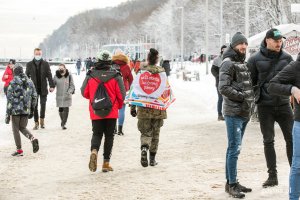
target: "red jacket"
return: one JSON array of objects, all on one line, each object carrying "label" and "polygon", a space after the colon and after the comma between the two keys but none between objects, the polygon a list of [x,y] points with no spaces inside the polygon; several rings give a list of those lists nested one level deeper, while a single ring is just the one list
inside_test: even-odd
[{"label": "red jacket", "polygon": [[[2,79],[3,83],[4,81],[5,83],[4,87],[8,87],[10,82],[13,80],[13,71],[8,65],[3,75]],[[6,79],[3,77],[6,75],[8,75],[8,78]]]},{"label": "red jacket", "polygon": [[[124,102],[125,96],[125,90],[123,82],[121,76],[116,76],[115,78],[116,73],[115,71],[111,71],[109,65],[108,67],[100,69],[96,67],[96,69],[92,70],[86,77],[81,88],[81,92],[83,97],[87,99],[89,99],[89,106],[90,116],[91,120],[110,119],[117,119],[118,117],[118,110],[122,108]],[[99,84],[99,81],[104,83],[104,85],[111,100],[113,104],[112,110],[111,111],[109,115],[104,118],[102,118],[96,115],[91,105],[91,103],[94,99],[95,94]]]},{"label": "red jacket", "polygon": [[120,71],[123,77],[123,80],[125,88],[126,91],[130,91],[129,90],[133,81],[133,78],[129,65],[128,66],[129,61],[128,57],[122,54],[117,54],[119,55],[114,55],[112,59],[114,63],[120,66]]}]

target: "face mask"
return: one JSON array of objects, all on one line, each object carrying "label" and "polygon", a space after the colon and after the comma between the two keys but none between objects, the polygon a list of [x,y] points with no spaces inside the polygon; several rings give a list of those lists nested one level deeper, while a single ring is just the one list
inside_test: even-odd
[{"label": "face mask", "polygon": [[34,56],[35,60],[37,60],[37,61],[41,60],[42,56],[38,55]]}]

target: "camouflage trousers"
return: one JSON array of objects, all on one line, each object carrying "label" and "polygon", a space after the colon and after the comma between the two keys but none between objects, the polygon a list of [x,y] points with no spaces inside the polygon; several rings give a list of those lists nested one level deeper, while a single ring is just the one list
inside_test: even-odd
[{"label": "camouflage trousers", "polygon": [[156,153],[158,149],[159,139],[160,129],[163,125],[164,122],[163,119],[138,119],[138,128],[141,133],[141,147],[148,147],[151,153]]}]

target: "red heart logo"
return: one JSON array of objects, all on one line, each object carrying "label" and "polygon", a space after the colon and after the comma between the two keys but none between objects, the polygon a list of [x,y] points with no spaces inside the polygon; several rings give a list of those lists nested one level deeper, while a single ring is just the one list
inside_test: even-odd
[{"label": "red heart logo", "polygon": [[140,77],[139,82],[141,89],[148,95],[153,93],[160,87],[161,83],[161,79],[159,74],[152,74],[148,72],[144,72]]}]

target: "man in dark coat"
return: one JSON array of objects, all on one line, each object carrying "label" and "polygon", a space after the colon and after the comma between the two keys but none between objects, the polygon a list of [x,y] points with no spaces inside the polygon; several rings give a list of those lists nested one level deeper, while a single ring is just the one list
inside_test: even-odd
[{"label": "man in dark coat", "polygon": [[[38,48],[37,47],[34,51],[34,59],[26,64],[26,75],[31,79],[35,86],[38,95],[38,99],[40,99],[40,116],[39,116],[38,109],[38,103],[36,106],[34,112],[34,119],[35,123],[34,130],[35,130],[39,129],[39,124],[41,128],[45,128],[44,123],[45,114],[46,108],[46,104],[48,92],[48,81],[50,86],[49,92],[53,92],[55,86],[53,81],[52,74],[50,68],[49,63],[42,59],[42,50]],[[39,123],[39,118],[40,117],[40,121]]]},{"label": "man in dark coat", "polygon": [[247,66],[251,72],[251,76],[255,94],[255,103],[257,104],[258,116],[260,122],[260,126],[263,137],[264,147],[264,151],[269,175],[267,180],[263,183],[263,187],[270,187],[278,185],[276,158],[274,143],[275,134],[274,129],[275,122],[277,121],[283,133],[286,144],[286,150],[289,163],[291,166],[292,160],[292,137],[293,113],[290,104],[289,96],[278,96],[270,94],[267,90],[270,80],[274,77],[288,65],[292,61],[292,57],[289,54],[282,50],[283,36],[279,30],[272,28],[266,34],[259,51],[254,54],[249,58]]}]

